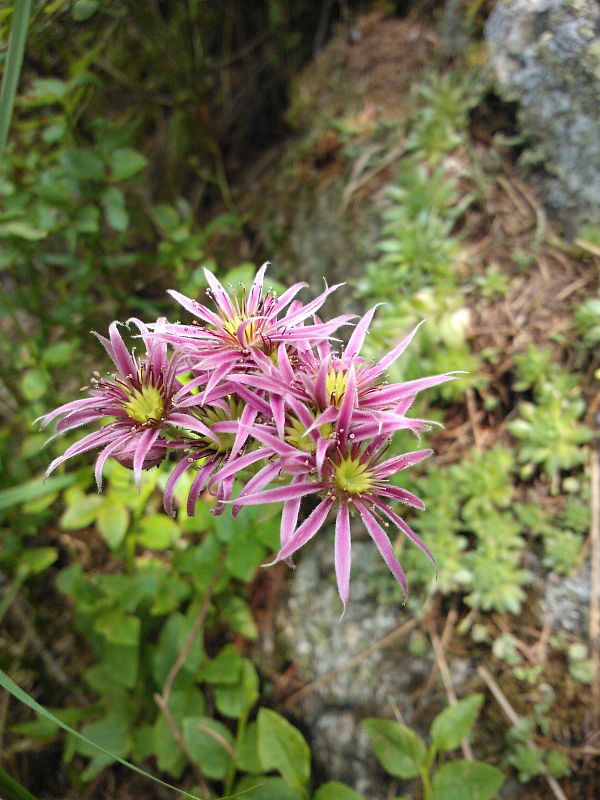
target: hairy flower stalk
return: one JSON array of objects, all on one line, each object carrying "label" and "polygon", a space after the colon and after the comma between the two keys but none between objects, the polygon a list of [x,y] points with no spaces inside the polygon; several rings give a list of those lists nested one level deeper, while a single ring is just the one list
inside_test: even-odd
[{"label": "hairy flower stalk", "polygon": [[[73,431],[88,423],[100,423],[100,429],[81,438],[50,464],[47,475],[71,458],[97,448],[96,481],[101,489],[103,464],[111,457],[132,470],[139,487],[141,473],[173,454],[176,461],[163,491],[166,513],[175,513],[175,489],[186,471],[194,473],[187,498],[187,513],[193,516],[199,498],[207,492],[214,497],[213,513],[222,513],[228,505],[236,517],[245,506],[282,501],[281,546],[273,562],[287,561],[326,524],[330,512],[335,511],[334,557],[338,589],[345,610],[348,602],[351,558],[350,520],[360,518],[393,575],[407,593],[407,582],[389,536],[390,527],[402,533],[433,561],[433,555],[394,508],[396,502],[421,511],[424,504],[410,492],[391,483],[391,478],[431,454],[426,448],[390,457],[389,448],[396,431],[408,430],[418,436],[434,423],[406,415],[419,392],[454,379],[457,373],[445,373],[399,383],[388,383],[387,370],[408,348],[419,326],[374,364],[359,354],[376,309],[369,310],[356,324],[346,346],[335,349],[331,336],[353,318],[345,314],[324,322],[315,316],[336,286],[330,287],[304,305],[296,297],[306,284],[297,283],[279,296],[263,287],[266,263],[258,272],[249,290],[236,295],[205,270],[214,310],[173,290],[170,294],[197,319],[192,325],[172,324],[162,319],[152,325],[130,319],[146,351],[141,357],[126,348],[116,322],[110,326],[108,337],[98,336],[113,362],[116,371],[104,378],[97,373],[85,397],[65,404],[41,418],[42,428],[56,421],[56,435]],[[311,495],[319,501],[311,513],[301,522],[301,498]]]}]

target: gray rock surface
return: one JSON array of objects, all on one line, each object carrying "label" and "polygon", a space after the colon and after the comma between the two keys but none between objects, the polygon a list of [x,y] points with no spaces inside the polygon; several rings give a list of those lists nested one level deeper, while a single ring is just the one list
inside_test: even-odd
[{"label": "gray rock surface", "polygon": [[532,145],[523,155],[527,163],[541,167],[544,173],[543,187],[548,205],[574,229],[583,223],[600,224],[600,7],[594,0],[499,0],[486,25],[486,37],[499,92],[504,99],[518,103],[518,123],[521,132]]},{"label": "gray rock surface", "polygon": [[[332,542],[323,537],[301,553],[294,578],[290,583],[290,596],[282,606],[279,621],[279,634],[284,651],[299,665],[304,679],[309,682],[331,670],[337,670],[334,676],[305,695],[294,711],[309,734],[319,776],[324,780],[338,780],[347,784],[370,800],[381,800],[402,793],[400,783],[386,775],[376,760],[360,722],[370,716],[393,718],[395,709],[399,710],[405,722],[424,735],[423,720],[414,720],[414,692],[423,685],[431,669],[431,660],[409,652],[409,634],[387,646],[379,648],[354,666],[346,666],[349,660],[412,618],[413,612],[403,607],[401,602],[382,602],[381,596],[394,596],[390,591],[393,581],[372,542],[361,539],[361,530],[357,525],[353,535],[352,553],[353,565],[350,602],[344,618],[340,622],[341,604],[335,584]],[[449,665],[457,686],[472,676],[472,665],[456,661]]]}]

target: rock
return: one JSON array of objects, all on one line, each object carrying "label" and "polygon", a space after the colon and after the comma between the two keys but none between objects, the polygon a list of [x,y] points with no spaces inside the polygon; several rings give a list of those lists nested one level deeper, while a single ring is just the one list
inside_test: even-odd
[{"label": "rock", "polygon": [[544,607],[545,613],[553,618],[556,626],[565,630],[570,633],[583,637],[587,636],[589,624],[589,608],[591,596],[591,568],[588,562],[580,573],[571,577],[564,577],[557,575],[552,575],[546,584],[544,599]]},{"label": "rock", "polygon": [[543,169],[542,183],[548,205],[573,231],[581,224],[600,224],[600,128],[597,123],[600,104],[600,8],[594,0],[500,0],[486,23],[486,37],[499,92],[503,99],[518,104],[518,122],[521,133],[532,143],[523,156],[526,162]]},{"label": "rock", "polygon": [[[394,707],[399,708],[407,724],[413,725],[413,703],[409,696],[423,684],[431,668],[431,659],[408,653],[409,634],[387,646],[379,648],[352,667],[345,666],[350,659],[404,623],[413,614],[401,606],[399,591],[397,603],[382,603],[377,588],[384,582],[388,594],[393,577],[386,575],[386,568],[371,541],[360,541],[361,532],[357,527],[352,547],[353,568],[350,603],[344,617],[340,622],[341,604],[336,588],[332,544],[324,537],[301,553],[294,578],[290,583],[290,596],[282,605],[279,620],[280,639],[287,654],[299,666],[305,680],[310,681],[332,670],[338,670],[335,675],[306,694],[294,710],[308,729],[316,763],[316,774],[324,780],[340,780],[372,800],[383,800],[388,797],[392,782],[375,759],[361,722],[369,716],[393,718]],[[460,665],[452,665],[454,675],[472,674],[472,670],[463,670]],[[427,731],[416,724],[415,728],[422,736]]]}]

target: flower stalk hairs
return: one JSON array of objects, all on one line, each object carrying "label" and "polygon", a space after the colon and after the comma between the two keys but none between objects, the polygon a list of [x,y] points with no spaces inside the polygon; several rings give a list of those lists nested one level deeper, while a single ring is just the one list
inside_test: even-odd
[{"label": "flower stalk hairs", "polygon": [[[128,320],[139,346],[128,351],[116,321],[110,325],[108,337],[98,335],[116,370],[105,378],[96,372],[85,397],[65,404],[39,419],[43,428],[55,422],[55,435],[70,432],[88,423],[102,423],[99,429],[82,437],[49,465],[48,475],[70,458],[99,449],[95,472],[99,490],[105,461],[110,457],[133,470],[138,487],[142,473],[174,453],[174,466],[163,493],[166,513],[174,514],[174,490],[186,471],[194,472],[186,503],[188,514],[193,515],[199,498],[206,493],[215,498],[213,513],[221,514],[228,506],[235,517],[247,505],[283,502],[280,533],[281,547],[273,562],[287,561],[324,526],[331,512],[335,512],[334,556],[338,589],[345,610],[348,601],[351,558],[350,519],[359,517],[396,580],[407,594],[407,582],[386,529],[393,525],[435,563],[432,554],[393,507],[397,503],[423,510],[420,498],[390,482],[391,477],[428,457],[432,450],[420,449],[400,455],[388,455],[394,433],[404,429],[418,435],[432,425],[430,421],[406,416],[418,392],[456,378],[456,373],[445,373],[391,385],[386,379],[387,370],[407,349],[419,326],[375,364],[359,355],[376,307],[357,321],[345,348],[331,336],[355,318],[345,314],[324,322],[316,315],[336,286],[328,288],[305,305],[295,298],[307,284],[297,283],[280,295],[263,288],[266,263],[258,272],[249,290],[236,295],[205,269],[214,310],[175,291],[169,292],[193,318],[190,324]],[[317,501],[309,515],[300,522],[302,498],[309,495]]]}]

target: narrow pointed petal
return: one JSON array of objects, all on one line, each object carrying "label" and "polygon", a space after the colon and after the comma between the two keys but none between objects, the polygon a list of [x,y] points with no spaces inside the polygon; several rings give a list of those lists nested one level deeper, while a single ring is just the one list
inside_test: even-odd
[{"label": "narrow pointed petal", "polygon": [[278,561],[285,560],[289,558],[315,535],[324,523],[334,502],[333,498],[321,501],[321,502],[298,528],[282,549],[280,550],[274,563]]},{"label": "narrow pointed petal", "polygon": [[258,505],[279,502],[283,502],[299,498],[322,491],[325,487],[324,483],[302,482],[304,483],[293,484],[237,498],[235,502],[241,505]]},{"label": "narrow pointed petal", "polygon": [[413,508],[420,510],[425,510],[425,505],[421,499],[408,490],[393,486],[391,485],[380,491],[380,495],[397,500]]},{"label": "narrow pointed petal", "polygon": [[343,605],[343,613],[345,613],[349,598],[349,588],[351,557],[351,545],[349,512],[347,503],[341,503],[336,519],[335,541],[334,548],[334,556],[336,575],[338,589]]},{"label": "narrow pointed petal", "polygon": [[396,384],[379,389],[373,399],[378,406],[385,405],[392,405],[399,402],[406,397],[413,397],[419,392],[431,387],[436,386],[449,381],[455,380],[457,376],[455,373],[445,373]]},{"label": "narrow pointed petal", "polygon": [[195,459],[191,457],[184,456],[175,466],[169,477],[165,486],[163,497],[163,503],[165,511],[172,518],[175,514],[173,506],[173,499],[174,491],[179,480],[182,476],[191,466]]},{"label": "narrow pointed petal", "polygon": [[204,274],[211,288],[215,301],[226,314],[231,317],[235,317],[235,311],[228,293],[217,278],[206,268],[204,268]]},{"label": "narrow pointed petal", "polygon": [[400,456],[394,457],[378,465],[377,470],[377,476],[380,478],[386,478],[393,474],[417,463],[432,455],[433,450],[429,449],[406,453]]},{"label": "narrow pointed petal", "polygon": [[82,439],[69,447],[64,454],[54,459],[46,470],[45,477],[47,477],[61,464],[70,458],[111,443],[120,432],[116,427],[109,425],[103,428],[99,431],[88,434]]},{"label": "narrow pointed petal", "polygon": [[278,323],[287,327],[292,327],[305,320],[316,312],[320,308],[331,293],[344,284],[340,283],[326,289],[312,301],[302,307],[298,312],[287,315]]},{"label": "narrow pointed petal", "polygon": [[382,511],[407,537],[411,541],[425,554],[435,567],[437,575],[437,563],[432,553],[422,540],[417,536],[403,519],[384,503],[380,501],[377,501],[373,504]]},{"label": "narrow pointed petal", "polygon": [[145,459],[158,437],[160,432],[158,429],[151,429],[144,431],[140,438],[136,448],[133,460],[133,468],[136,484],[139,491],[141,482],[141,475]]},{"label": "narrow pointed petal", "polygon": [[62,405],[50,412],[36,419],[35,423],[40,423],[40,427],[45,428],[51,422],[59,416],[64,415],[68,415],[75,412],[97,407],[99,400],[94,397],[87,397],[77,400],[71,401]]},{"label": "narrow pointed petal", "polygon": [[[294,534],[297,524],[299,511],[301,502],[301,498],[296,498],[286,502],[283,506],[280,527],[280,545],[282,548],[287,544]],[[298,479],[294,479],[296,482]]]},{"label": "narrow pointed petal", "polygon": [[341,446],[345,448],[348,435],[349,435],[352,422],[352,414],[358,400],[357,394],[356,375],[353,363],[348,372],[348,376],[346,388],[342,401],[336,425],[336,432],[340,441]]},{"label": "narrow pointed petal", "polygon": [[[263,466],[247,483],[238,497],[242,497],[246,494],[253,494],[257,492],[274,480],[275,480],[281,471],[281,462],[277,461],[275,462],[270,462]],[[242,507],[234,501],[232,508],[232,517],[237,517]]]},{"label": "narrow pointed petal", "polygon": [[[173,290],[168,290],[168,294],[174,298],[177,302],[193,315],[198,317],[204,321],[220,329],[223,324],[220,318],[207,308],[198,302],[189,298],[177,291]],[[196,334],[195,329],[190,327],[189,330],[191,334]],[[177,326],[170,326],[172,330]]]},{"label": "narrow pointed petal", "polygon": [[391,572],[402,587],[406,598],[408,595],[408,588],[406,578],[403,570],[396,556],[391,543],[387,535],[367,509],[361,502],[354,501],[355,506],[359,512],[366,528],[374,541],[379,551]]},{"label": "narrow pointed petal", "polygon": [[266,271],[269,266],[269,262],[267,260],[260,268],[257,272],[249,292],[248,303],[248,311],[251,315],[255,314],[259,306],[262,295],[264,276]]},{"label": "narrow pointed petal", "polygon": [[95,467],[95,478],[98,490],[100,493],[102,491],[103,483],[103,469],[107,459],[124,444],[129,439],[129,434],[127,433],[120,437],[119,437],[110,444],[105,447],[99,455]]},{"label": "narrow pointed petal", "polygon": [[269,311],[268,314],[269,318],[273,318],[281,311],[292,302],[294,298],[302,288],[306,288],[308,284],[304,282],[299,282],[283,292],[283,293]]},{"label": "narrow pointed petal", "polygon": [[238,457],[228,463],[220,470],[213,475],[210,482],[211,486],[234,475],[238,472],[244,469],[262,459],[272,455],[272,451],[266,447]]},{"label": "narrow pointed petal", "polygon": [[411,332],[408,336],[404,339],[394,348],[385,355],[374,367],[369,370],[369,374],[370,378],[380,375],[386,371],[405,351],[415,336],[421,326],[424,324],[425,320],[422,320]]},{"label": "narrow pointed petal", "polygon": [[222,363],[211,373],[205,389],[202,395],[202,403],[209,403],[209,395],[211,390],[227,377],[234,367],[237,360],[237,354],[222,354]]},{"label": "narrow pointed petal", "polygon": [[289,385],[295,378],[295,374],[290,362],[285,343],[280,343],[278,349],[278,365],[284,381]]},{"label": "narrow pointed petal", "polygon": [[169,415],[169,422],[182,428],[192,431],[208,438],[217,444],[219,441],[218,437],[212,432],[212,430],[198,419],[188,414],[173,413]]},{"label": "narrow pointed petal", "polygon": [[122,376],[127,377],[134,375],[137,371],[136,365],[130,353],[127,349],[119,332],[117,322],[113,322],[109,327],[109,333],[112,352],[108,352]]},{"label": "narrow pointed petal", "polygon": [[356,325],[342,356],[345,365],[350,363],[360,352],[370,325],[376,310],[381,304],[377,304],[364,315]]},{"label": "narrow pointed petal", "polygon": [[232,461],[243,448],[250,434],[250,429],[255,420],[258,413],[256,409],[250,405],[245,405],[240,418],[240,422],[228,460]]},{"label": "narrow pointed petal", "polygon": [[187,514],[191,517],[195,515],[195,511],[198,498],[205,486],[211,473],[219,463],[216,458],[209,458],[205,464],[200,467],[191,485],[187,500]]}]

